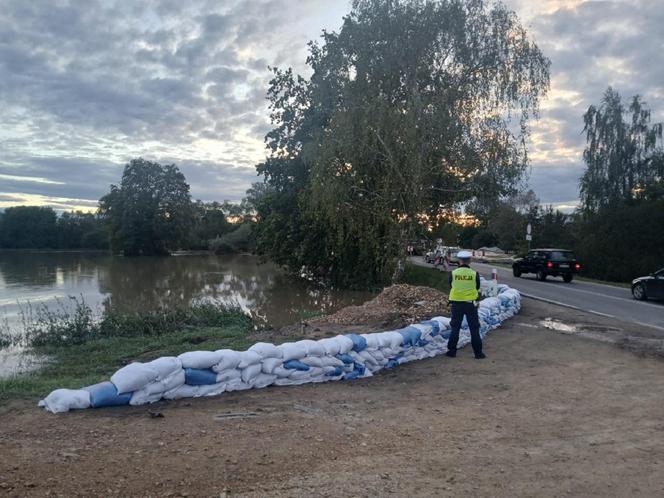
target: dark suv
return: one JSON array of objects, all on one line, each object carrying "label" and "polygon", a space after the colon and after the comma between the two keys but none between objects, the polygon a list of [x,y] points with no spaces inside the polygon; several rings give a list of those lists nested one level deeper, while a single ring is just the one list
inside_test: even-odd
[{"label": "dark suv", "polygon": [[581,267],[572,251],[560,249],[535,249],[530,251],[524,258],[517,259],[513,264],[513,273],[515,277],[519,277],[525,273],[535,273],[538,280],[544,281],[549,276],[562,276],[564,281],[568,283],[572,281],[574,274],[578,273]]}]

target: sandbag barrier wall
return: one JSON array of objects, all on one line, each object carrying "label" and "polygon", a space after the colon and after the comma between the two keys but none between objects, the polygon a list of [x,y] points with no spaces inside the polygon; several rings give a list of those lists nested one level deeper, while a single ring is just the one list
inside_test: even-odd
[{"label": "sandbag barrier wall", "polygon": [[[186,352],[176,357],[162,357],[148,363],[132,363],[115,372],[109,381],[76,390],[58,388],[38,404],[53,413],[84,408],[153,403],[159,400],[218,395],[224,392],[266,387],[272,385],[281,386],[369,377],[385,368],[392,368],[400,364],[445,353],[450,332],[449,317],[436,317],[398,330],[365,334],[349,334],[317,340],[303,340],[276,346],[269,343],[257,343],[244,352],[230,350]],[[479,315],[482,337],[521,310],[521,297],[517,290],[499,284],[496,297],[489,297],[480,302]],[[458,348],[470,343],[470,335],[464,318]]]}]

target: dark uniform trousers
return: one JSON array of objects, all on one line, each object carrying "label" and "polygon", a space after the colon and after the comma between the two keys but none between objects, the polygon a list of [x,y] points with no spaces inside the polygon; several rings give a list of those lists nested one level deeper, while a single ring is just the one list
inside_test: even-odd
[{"label": "dark uniform trousers", "polygon": [[482,342],[480,334],[480,327],[478,315],[478,311],[473,302],[467,301],[451,301],[451,331],[448,343],[448,351],[456,354],[459,337],[459,333],[464,316],[466,317],[471,335],[471,342],[474,353],[476,356],[482,353]]}]

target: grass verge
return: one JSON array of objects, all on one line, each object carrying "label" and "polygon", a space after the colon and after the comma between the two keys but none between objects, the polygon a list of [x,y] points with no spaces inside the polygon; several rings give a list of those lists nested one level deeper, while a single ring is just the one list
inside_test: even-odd
[{"label": "grass verge", "polygon": [[[116,329],[107,325],[103,337],[99,332],[99,325],[104,323],[105,317],[91,330],[74,335],[74,340],[63,340],[73,336],[61,333],[79,325],[83,322],[69,316],[58,321],[52,316],[50,324],[53,328],[42,328],[31,344],[31,352],[46,356],[49,360],[39,370],[0,380],[0,400],[43,396],[58,387],[78,388],[105,380],[120,367],[132,361],[148,361],[161,356],[175,355],[195,349],[212,350],[225,348],[244,349],[251,345],[248,336],[253,330],[253,322],[238,310],[218,308],[214,313],[211,307],[202,310],[194,308],[187,310],[177,310],[177,314],[182,320],[177,322],[173,317],[175,311],[153,312],[144,316],[145,322],[141,322],[141,315],[135,314],[126,315],[112,314]],[[156,323],[169,325],[160,331],[156,329]],[[121,328],[124,323],[128,329]]]},{"label": "grass verge", "polygon": [[450,291],[448,272],[440,271],[439,270],[407,263],[404,268],[404,272],[402,276],[402,282],[406,284],[431,287],[446,293]]}]

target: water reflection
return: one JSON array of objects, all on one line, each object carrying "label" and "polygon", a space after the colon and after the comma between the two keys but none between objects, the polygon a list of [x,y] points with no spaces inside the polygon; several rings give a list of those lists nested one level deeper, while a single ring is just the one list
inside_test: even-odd
[{"label": "water reflection", "polygon": [[369,293],[329,290],[305,281],[287,276],[271,263],[260,264],[257,258],[250,256],[185,255],[171,257],[135,258],[114,257],[104,253],[0,252],[0,312],[16,325],[19,319],[19,303],[41,303],[55,307],[57,299],[63,299],[67,296],[82,296],[88,304],[99,311],[113,307],[123,310],[148,310],[160,307],[178,307],[199,299],[236,304],[260,322],[278,327],[292,323],[311,313],[331,311],[350,304],[356,304],[370,297]]}]

